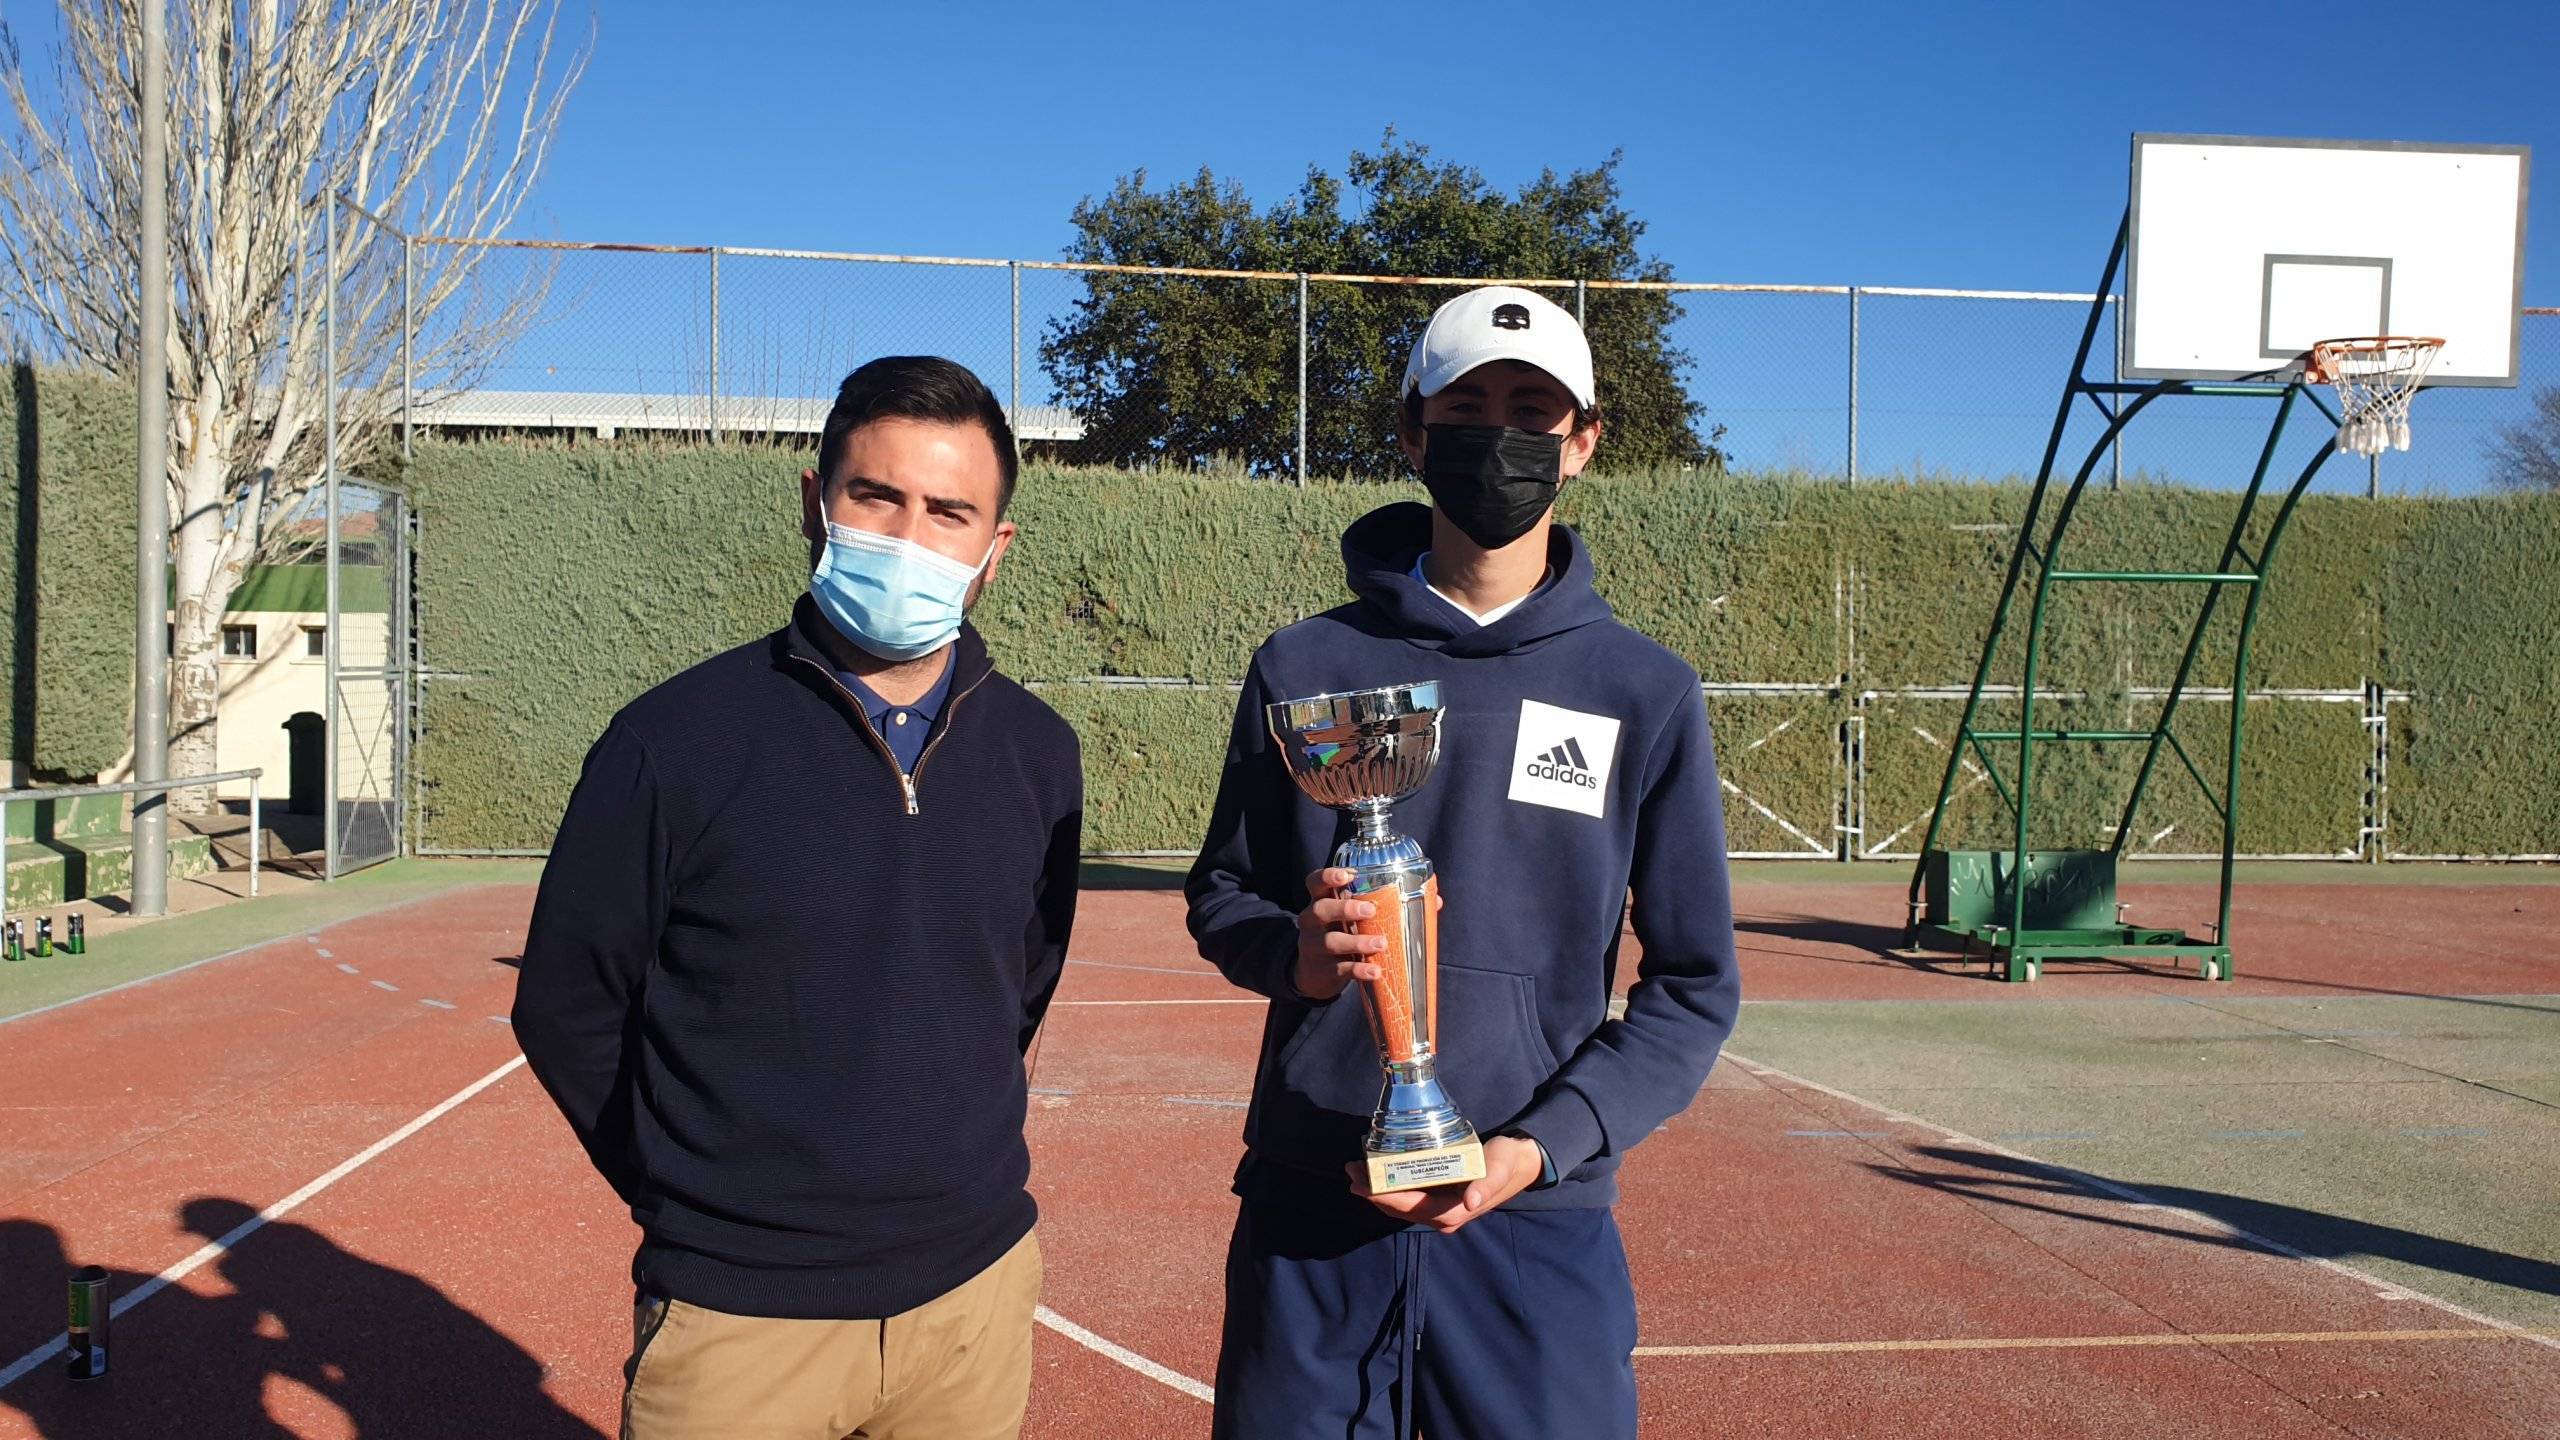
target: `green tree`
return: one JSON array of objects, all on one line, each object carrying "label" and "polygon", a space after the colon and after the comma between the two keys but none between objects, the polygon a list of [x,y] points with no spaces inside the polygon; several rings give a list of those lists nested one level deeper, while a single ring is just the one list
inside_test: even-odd
[{"label": "green tree", "polygon": [[[1068,259],[1112,266],[1404,276],[1663,281],[1669,269],[1638,251],[1645,226],[1622,207],[1616,175],[1621,156],[1561,177],[1549,170],[1511,195],[1389,130],[1376,152],[1354,152],[1341,179],[1312,167],[1295,195],[1259,210],[1238,184],[1207,171],[1156,191],[1141,170],[1075,207]],[[1083,416],[1087,429],[1072,458],[1104,464],[1192,466],[1227,460],[1275,475],[1295,468],[1299,314],[1295,281],[1087,271],[1082,296],[1043,336],[1041,361],[1064,402]],[[1380,477],[1404,471],[1391,429],[1404,357],[1432,310],[1459,287],[1317,281],[1308,287],[1308,466],[1313,473]],[[1668,292],[1590,291],[1586,313],[1608,428],[1599,463],[1609,469],[1716,460],[1693,426],[1700,410],[1679,382],[1688,358],[1668,337],[1682,310]],[[1570,308],[1571,291],[1548,291]]]}]

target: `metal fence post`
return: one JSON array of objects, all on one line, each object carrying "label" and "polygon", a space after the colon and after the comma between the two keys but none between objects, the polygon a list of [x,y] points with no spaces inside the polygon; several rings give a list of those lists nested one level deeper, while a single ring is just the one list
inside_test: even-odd
[{"label": "metal fence post", "polygon": [[413,238],[403,233],[401,237],[402,289],[401,307],[402,319],[402,461],[405,475],[413,459],[415,390],[414,359],[414,291]]},{"label": "metal fence post", "polygon": [[[167,449],[168,437],[166,337],[170,293],[166,206],[166,21],[164,0],[144,0],[141,22],[139,308],[137,395],[137,502],[135,779],[156,781],[167,776],[168,674],[170,605]],[[153,917],[165,913],[168,863],[166,791],[132,812],[133,913]]]},{"label": "metal fence post", "polygon": [[2378,453],[2368,457],[2368,499],[2380,499],[2380,458]]},{"label": "metal fence post", "polygon": [[332,191],[324,205],[323,387],[324,415],[325,574],[324,685],[324,879],[337,879],[341,840],[338,802],[339,762],[340,670],[343,633],[340,593],[341,496],[339,486],[336,362],[337,314],[337,252],[335,214],[340,197]]},{"label": "metal fence post", "polygon": [[1858,433],[1860,342],[1860,287],[1852,286],[1848,288],[1849,320],[1846,481],[1854,486],[1858,475]]},{"label": "metal fence post", "polygon": [[1009,350],[1011,373],[1009,397],[1008,424],[1018,432],[1021,424],[1021,268],[1019,260],[1007,261],[1010,274],[1010,331]]},{"label": "metal fence post", "polygon": [[[2125,316],[2123,300],[2120,296],[2115,298],[2112,380],[2121,385],[2124,356],[2124,324]],[[2123,430],[2119,429],[2111,443],[2109,489],[2113,491],[2121,491]]]},{"label": "metal fence post", "polygon": [[1309,293],[1307,272],[1297,274],[1298,362],[1295,482],[1302,487],[1307,483],[1308,451],[1308,379]]},{"label": "metal fence post", "polygon": [[1578,276],[1575,281],[1575,315],[1578,325],[1587,325],[1586,306],[1587,284],[1585,278]]},{"label": "metal fence post", "polygon": [[709,247],[709,327],[708,362],[709,374],[707,422],[710,441],[717,443],[720,437],[719,408],[720,386],[720,345],[721,315],[719,266],[721,247]]}]

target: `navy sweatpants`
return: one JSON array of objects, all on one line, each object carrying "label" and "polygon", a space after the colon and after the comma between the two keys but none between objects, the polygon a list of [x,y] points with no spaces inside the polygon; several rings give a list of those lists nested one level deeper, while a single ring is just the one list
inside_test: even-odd
[{"label": "navy sweatpants", "polygon": [[1240,1210],[1227,1261],[1227,1293],[1213,1427],[1216,1440],[1390,1440],[1507,1440],[1515,1436],[1635,1437],[1637,1412],[1632,1357],[1636,1328],[1632,1289],[1620,1235],[1610,1210],[1493,1211],[1446,1237],[1428,1230],[1350,1231],[1279,1207],[1246,1203]]}]

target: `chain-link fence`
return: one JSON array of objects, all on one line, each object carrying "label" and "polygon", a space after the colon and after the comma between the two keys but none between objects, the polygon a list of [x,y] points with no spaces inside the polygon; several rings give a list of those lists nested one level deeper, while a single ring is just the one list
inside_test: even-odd
[{"label": "chain-link fence", "polygon": [[[493,305],[535,294],[539,307],[506,346],[416,401],[419,423],[439,430],[802,435],[815,433],[838,380],[861,359],[892,353],[941,353],[972,367],[1009,404],[1027,450],[1052,459],[1133,468],[1239,467],[1274,477],[1394,473],[1388,426],[1400,361],[1433,305],[1479,280],[1290,274],[804,252],[751,248],[480,242],[473,283]],[[2033,473],[2090,300],[2087,294],[1526,279],[1585,318],[1601,360],[1603,399],[1619,420],[1601,465],[1776,470],[1855,480],[1907,477],[1996,480]],[[2518,389],[2436,389],[2420,401],[2416,449],[2327,467],[2323,491],[2463,495],[2495,486],[2495,442],[2531,421],[2535,389],[2560,382],[2560,309],[2527,311]],[[2108,483],[2240,484],[2263,436],[2263,417],[2226,407],[2164,404],[2131,429],[2104,462]],[[2112,304],[2097,336],[2093,372],[2117,349]],[[438,309],[438,324],[469,326],[472,306]]]},{"label": "chain-link fence", "polygon": [[[1272,479],[1399,474],[1391,423],[1402,359],[1434,306],[1476,281],[832,255],[753,249],[497,243],[473,247],[464,297],[411,336],[421,354],[465,358],[424,365],[403,412],[421,430],[798,441],[814,438],[843,373],[883,353],[942,353],[973,368],[1008,406],[1027,451],[1047,459],[1136,470],[1235,469]],[[1519,280],[1581,316],[1598,353],[1617,469],[1784,472],[1830,481],[2018,479],[2036,470],[2093,297],[2050,293]],[[1828,581],[1836,644],[1801,673],[1721,676],[1706,689],[1721,737],[1734,853],[1886,861],[1905,859],[1916,844],[1964,696],[1960,665],[1889,678],[1859,660],[1869,587],[1854,564]],[[2272,856],[2379,859],[2468,843],[2459,828],[2423,842],[2395,836],[2383,778],[2413,734],[2408,689],[2346,672],[2306,677],[2327,688],[2251,691],[2318,769],[2317,803],[2259,807],[2248,850]],[[2318,488],[2337,494],[2465,494],[2493,487],[2492,445],[2532,420],[2536,390],[2560,383],[2560,310],[2528,312],[2518,389],[2442,389],[2420,401],[2416,450],[2326,466]],[[2252,405],[2165,400],[2096,460],[2102,483],[2239,487],[2265,439],[2266,412]],[[2214,842],[2199,814],[2164,803],[2128,850],[2153,858],[2199,854]],[[1113,674],[1111,686],[1226,693],[1216,677]],[[2102,379],[2118,352],[2113,301],[2100,307],[2089,373]],[[2074,465],[2104,418],[2084,405],[2065,441]],[[414,241],[406,258],[422,276],[446,272],[436,241]],[[1957,809],[1989,803],[1983,778],[1968,766]],[[471,342],[479,314],[513,317],[496,342]],[[2228,694],[2198,692],[2198,706],[2229,705]],[[1797,599],[1820,609],[1817,576]]]}]

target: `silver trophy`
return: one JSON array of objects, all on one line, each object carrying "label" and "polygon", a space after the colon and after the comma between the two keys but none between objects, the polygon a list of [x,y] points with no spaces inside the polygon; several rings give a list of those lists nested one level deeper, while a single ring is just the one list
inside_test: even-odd
[{"label": "silver trophy", "polygon": [[1418,842],[1391,829],[1391,807],[1423,786],[1438,759],[1442,707],[1436,681],[1306,697],[1268,705],[1267,722],[1291,777],[1310,799],[1353,815],[1358,829],[1336,850],[1331,864],[1355,873],[1348,892],[1372,898],[1378,913],[1353,927],[1356,933],[1384,937],[1387,949],[1375,957],[1384,978],[1358,985],[1387,1080],[1365,1145],[1369,1191],[1385,1193],[1467,1181],[1485,1174],[1477,1133],[1452,1104],[1435,1075],[1437,879]]}]

